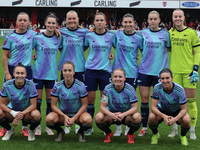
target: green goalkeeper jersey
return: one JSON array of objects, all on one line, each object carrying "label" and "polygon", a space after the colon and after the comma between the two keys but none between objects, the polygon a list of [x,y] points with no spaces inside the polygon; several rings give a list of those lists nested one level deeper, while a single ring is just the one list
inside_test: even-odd
[{"label": "green goalkeeper jersey", "polygon": [[[171,69],[173,73],[191,73],[194,65],[198,65],[200,64],[195,64],[194,59],[194,55],[196,52],[195,50],[193,53],[194,48],[200,46],[200,43],[199,38],[195,30],[187,27],[184,30],[180,31],[179,31],[175,29],[172,32],[172,28],[169,32],[170,33],[171,47],[171,56],[170,69]],[[198,51],[197,53],[199,53]],[[199,49],[198,50],[199,52]]]}]

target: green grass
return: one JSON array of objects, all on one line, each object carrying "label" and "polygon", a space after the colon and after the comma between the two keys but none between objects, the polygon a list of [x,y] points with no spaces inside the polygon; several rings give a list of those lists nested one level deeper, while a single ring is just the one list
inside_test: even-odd
[{"label": "green grass", "polygon": [[[150,144],[152,133],[149,129],[149,134],[144,137],[138,137],[137,135],[139,131],[135,133],[136,138],[135,140],[135,144],[127,144],[127,138],[123,135],[120,137],[113,137],[111,143],[103,143],[104,136],[100,130],[96,126],[93,122],[94,132],[91,136],[86,137],[87,143],[79,143],[77,137],[77,136],[74,132],[74,125],[71,129],[71,133],[64,136],[62,142],[58,143],[54,141],[55,136],[47,136],[45,132],[45,117],[46,107],[45,96],[43,93],[43,100],[41,108],[42,112],[42,136],[37,136],[35,141],[31,142],[28,142],[26,137],[24,137],[20,134],[21,132],[21,125],[15,129],[16,133],[11,139],[10,141],[4,141],[0,140],[1,149],[14,150],[12,149],[19,150],[25,149],[28,150],[36,149],[39,150],[46,149],[50,150],[51,149],[56,150],[65,149],[69,149],[73,150],[78,149],[89,149],[94,150],[92,149],[106,150],[104,149],[113,150],[119,150],[130,149],[141,150],[139,149],[148,150],[146,149],[158,150],[162,149],[163,150],[177,150],[181,149],[182,150],[190,148],[190,150],[197,150],[200,146],[200,133],[199,126],[200,120],[198,120],[196,130],[196,134],[199,139],[195,140],[188,140],[190,145],[186,147],[181,145],[179,137],[176,137],[172,139],[167,137],[171,130],[171,127],[166,126],[163,122],[159,127],[159,130],[161,137],[159,140],[158,145],[152,145]],[[2,63],[0,63],[0,88],[2,87],[3,83],[4,71]],[[97,93],[95,106],[96,110],[95,109],[96,114],[99,110],[100,104],[100,96],[99,91]],[[198,108],[200,108],[199,100],[200,98],[200,88],[198,83],[197,90],[197,98]],[[139,94],[139,90],[137,89],[137,93],[139,104],[140,105],[141,100]],[[3,40],[4,39],[0,39],[0,48],[2,48]],[[114,125],[110,127],[114,131],[116,130]],[[0,56],[2,58],[2,53],[1,51]],[[125,129],[123,125],[123,131]],[[180,132],[180,126],[179,128],[179,134]],[[88,51],[86,51],[87,56]],[[139,54],[139,59],[141,56]],[[186,135],[189,137],[189,134]]]}]

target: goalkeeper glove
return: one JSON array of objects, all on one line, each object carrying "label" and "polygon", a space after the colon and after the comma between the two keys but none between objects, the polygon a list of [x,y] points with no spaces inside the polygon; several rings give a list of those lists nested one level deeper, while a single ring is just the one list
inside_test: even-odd
[{"label": "goalkeeper glove", "polygon": [[194,65],[194,66],[193,70],[189,76],[189,78],[191,78],[190,82],[193,83],[195,83],[199,81],[198,68],[200,67],[198,65]]}]

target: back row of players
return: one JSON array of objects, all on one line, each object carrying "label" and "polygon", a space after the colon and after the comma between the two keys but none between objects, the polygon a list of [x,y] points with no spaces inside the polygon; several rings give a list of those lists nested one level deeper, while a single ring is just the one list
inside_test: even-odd
[{"label": "back row of players", "polygon": [[[52,92],[56,91],[57,87],[53,88],[54,82],[57,78],[57,67],[56,62],[58,49],[62,49],[58,69],[62,71],[63,64],[68,61],[72,61],[75,66],[75,73],[74,77],[83,82],[83,76],[85,73],[85,83],[87,87],[88,97],[88,102],[87,111],[93,118],[94,112],[94,102],[98,84],[102,95],[104,87],[109,84],[112,70],[119,68],[124,68],[126,75],[126,81],[136,89],[138,82],[141,98],[141,111],[143,127],[138,136],[144,136],[147,132],[147,124],[149,113],[149,103],[150,87],[156,85],[159,79],[158,75],[161,70],[168,67],[168,62],[167,47],[171,48],[171,68],[174,77],[174,81],[182,85],[185,89],[191,121],[190,136],[191,139],[196,139],[195,128],[197,116],[196,99],[196,83],[198,80],[198,72],[200,49],[200,43],[197,35],[195,31],[184,26],[185,19],[183,10],[174,10],[172,18],[174,23],[174,27],[170,32],[170,36],[168,31],[159,28],[158,25],[160,21],[159,13],[155,11],[149,13],[148,18],[149,28],[142,30],[141,36],[135,33],[133,29],[134,23],[134,18],[130,13],[123,16],[123,31],[110,32],[105,29],[106,19],[104,13],[98,13],[95,15],[94,22],[95,25],[94,32],[88,32],[88,30],[80,28],[78,24],[78,14],[74,11],[69,11],[66,17],[67,27],[59,29],[63,39],[59,39],[54,35],[57,22],[55,14],[47,16],[45,23],[47,29],[44,33],[38,34],[31,30],[27,30],[27,26],[29,22],[29,16],[25,13],[20,13],[17,17],[17,23],[19,28],[11,34],[6,37],[3,47],[3,63],[5,71],[5,80],[10,80],[13,72],[13,68],[20,62],[26,66],[28,77],[31,80],[31,59],[32,49],[35,48],[37,57],[33,66],[33,77],[38,92],[37,103],[37,109],[40,110],[43,86],[45,85],[47,101],[47,115],[51,110],[51,100],[50,93],[52,88]],[[142,58],[140,62],[140,68],[138,69],[137,61],[138,49],[142,51]],[[111,52],[112,45],[115,47],[115,57],[112,69],[110,60],[113,56]],[[86,64],[84,57],[84,47],[90,47]],[[84,141],[82,133],[88,126],[86,125],[80,127],[81,132],[79,140]],[[171,137],[176,136],[177,128],[173,121],[174,127]],[[58,139],[63,136],[61,130],[58,131]],[[107,140],[111,136],[111,132],[107,130]],[[7,62],[7,56],[11,51],[11,57]],[[158,132],[153,132],[157,137],[153,139],[158,139]],[[116,128],[120,132],[120,125]],[[186,103],[179,102],[181,105]],[[87,131],[93,131],[92,128]],[[132,125],[126,124],[130,127]],[[133,136],[129,137],[133,139]]]}]

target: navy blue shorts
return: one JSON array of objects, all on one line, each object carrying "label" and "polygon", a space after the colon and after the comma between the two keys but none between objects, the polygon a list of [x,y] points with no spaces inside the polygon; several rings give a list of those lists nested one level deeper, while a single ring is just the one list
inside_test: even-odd
[{"label": "navy blue shorts", "polygon": [[109,84],[110,82],[111,84],[111,73],[108,72],[103,70],[94,70],[86,69],[85,74],[85,84],[88,92],[89,91],[96,91],[98,88],[97,88],[99,84],[99,89],[101,91],[103,91],[105,87],[105,86]]},{"label": "navy blue shorts", "polygon": [[[27,74],[26,78],[30,80],[32,79],[32,71],[31,66],[27,66],[26,68]],[[9,72],[12,77],[13,80],[14,78],[13,74],[15,66],[9,66],[8,64],[8,68]],[[4,77],[4,83],[5,81],[5,75]]]},{"label": "navy blue shorts", "polygon": [[43,89],[43,86],[45,86],[45,89],[52,89],[55,83],[55,80],[43,80],[33,79],[34,84],[35,82],[36,88],[37,89]]},{"label": "navy blue shorts", "polygon": [[[84,82],[84,72],[76,72],[75,71],[74,78],[79,80],[80,81]],[[64,78],[61,70],[61,80],[65,79]]]},{"label": "navy blue shorts", "polygon": [[[168,116],[176,117],[179,113],[181,110],[181,109],[178,110],[172,113],[173,112],[169,112],[165,111],[162,109],[158,107],[157,107],[159,111],[163,113]],[[159,125],[163,120],[164,122],[163,118],[157,122],[159,122]],[[176,123],[179,125],[181,124],[177,121]]]},{"label": "navy blue shorts", "polygon": [[126,78],[125,82],[129,83],[129,84],[135,88],[137,88],[137,78]]},{"label": "navy blue shorts", "polygon": [[154,86],[158,83],[159,83],[159,77],[157,76],[143,74],[139,73],[137,81],[138,85],[145,86],[149,86],[147,87]]}]

